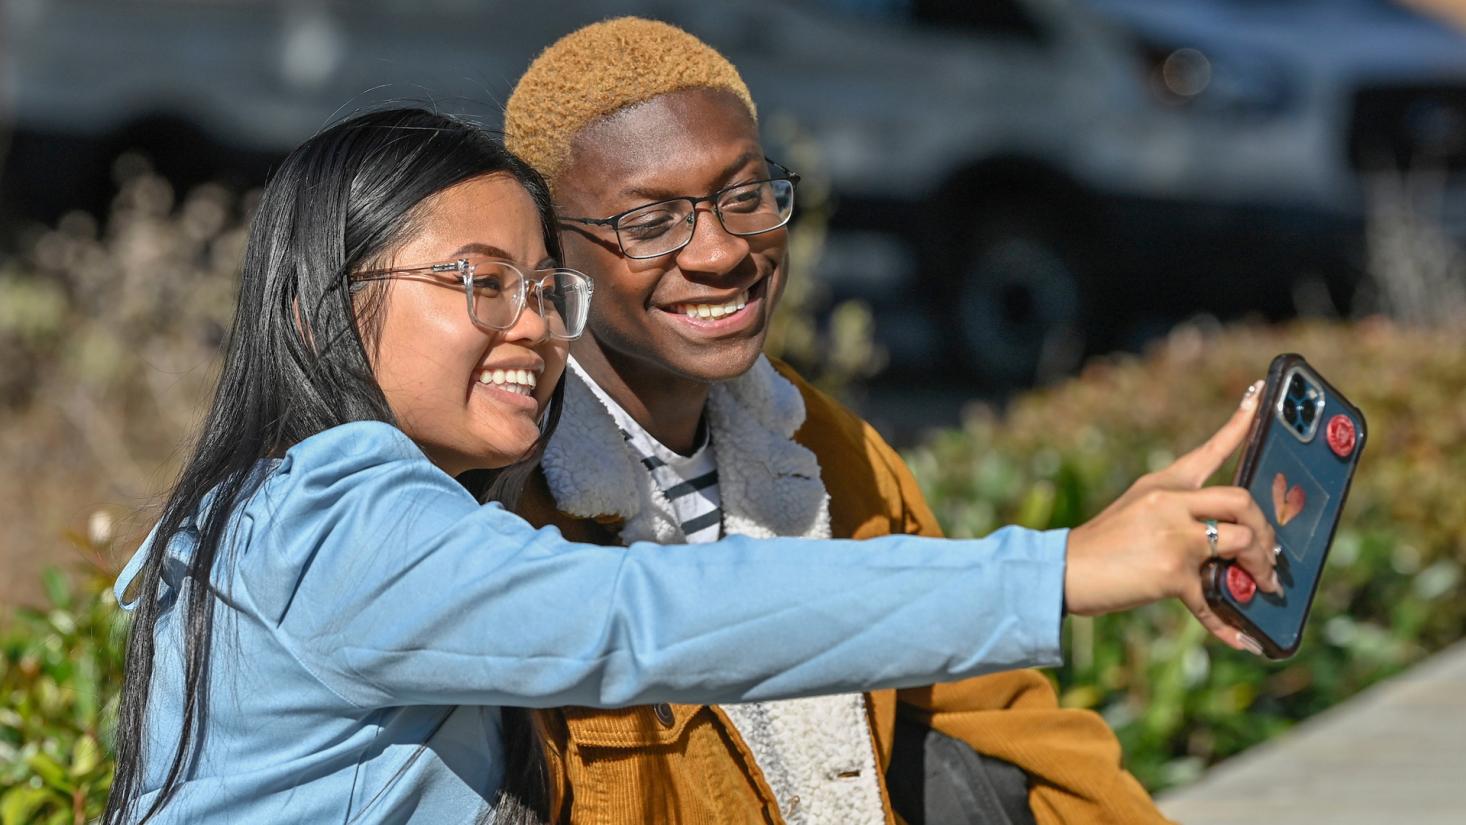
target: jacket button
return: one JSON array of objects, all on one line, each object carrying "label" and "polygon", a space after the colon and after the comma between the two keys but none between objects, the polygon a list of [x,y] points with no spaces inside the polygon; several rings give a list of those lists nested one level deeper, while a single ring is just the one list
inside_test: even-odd
[{"label": "jacket button", "polygon": [[671,727],[675,722],[675,716],[669,704],[661,703],[654,706],[653,710],[659,722],[666,727]]}]

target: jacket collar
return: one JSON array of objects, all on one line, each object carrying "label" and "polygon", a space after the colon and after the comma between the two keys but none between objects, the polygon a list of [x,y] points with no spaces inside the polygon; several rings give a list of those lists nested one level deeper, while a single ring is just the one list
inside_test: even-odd
[{"label": "jacket collar", "polygon": [[[759,537],[790,536],[830,538],[829,502],[815,454],[792,439],[807,414],[798,388],[779,374],[762,355],[750,370],[737,378],[713,386],[705,411],[717,462],[726,534]],[[541,464],[558,509],[574,517],[622,521],[621,542],[648,540],[664,543],[679,540],[680,528],[663,515],[671,510],[622,437],[612,417],[575,368],[566,371],[565,407],[557,430],[546,449]]]}]

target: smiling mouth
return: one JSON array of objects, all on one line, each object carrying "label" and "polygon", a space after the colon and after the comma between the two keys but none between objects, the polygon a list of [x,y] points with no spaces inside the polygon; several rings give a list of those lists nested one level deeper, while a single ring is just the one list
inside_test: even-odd
[{"label": "smiling mouth", "polygon": [[750,303],[758,302],[763,296],[769,278],[765,277],[725,301],[717,303],[705,302],[682,302],[659,306],[660,311],[671,315],[683,317],[691,321],[703,323],[716,322],[737,315],[746,309]]},{"label": "smiling mouth", "polygon": [[697,303],[684,303],[674,304],[666,308],[666,311],[676,314],[682,314],[689,318],[711,319],[715,320],[735,313],[745,308],[749,299],[749,290],[744,290],[728,302],[719,304]]},{"label": "smiling mouth", "polygon": [[534,371],[522,369],[485,369],[480,372],[478,379],[479,384],[489,385],[499,389],[525,396],[532,396],[537,384],[537,375]]}]

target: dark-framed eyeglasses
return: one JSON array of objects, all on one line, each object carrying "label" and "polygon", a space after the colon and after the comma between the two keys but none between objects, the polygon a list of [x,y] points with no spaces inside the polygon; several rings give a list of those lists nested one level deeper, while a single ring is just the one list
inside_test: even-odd
[{"label": "dark-framed eyeglasses", "polygon": [[708,202],[725,231],[735,236],[751,236],[779,229],[788,223],[793,212],[795,189],[801,177],[775,161],[764,158],[778,172],[770,178],[737,184],[703,197],[680,197],[641,205],[605,218],[559,216],[560,221],[613,228],[622,252],[627,258],[640,259],[653,258],[679,250],[690,242],[695,231],[699,203]]},{"label": "dark-framed eyeglasses", "polygon": [[504,331],[517,322],[532,292],[536,310],[544,320],[551,337],[561,340],[574,340],[584,332],[594,285],[589,277],[575,270],[564,268],[534,269],[527,273],[512,261],[490,258],[466,259],[454,261],[360,272],[352,276],[353,283],[404,277],[433,278],[437,276],[450,277],[460,282],[466,297],[470,319],[478,327],[492,331]]}]

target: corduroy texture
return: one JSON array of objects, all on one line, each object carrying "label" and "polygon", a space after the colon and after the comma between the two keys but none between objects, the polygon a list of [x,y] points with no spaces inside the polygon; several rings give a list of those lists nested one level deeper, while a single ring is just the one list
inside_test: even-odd
[{"label": "corduroy texture", "polygon": [[628,107],[667,93],[695,88],[722,90],[736,95],[756,120],[756,107],[737,69],[717,51],[684,30],[666,23],[634,17],[620,17],[585,26],[550,45],[534,60],[518,82],[505,107],[505,146],[538,170],[553,186],[569,159],[571,142],[577,133],[589,124]]}]

